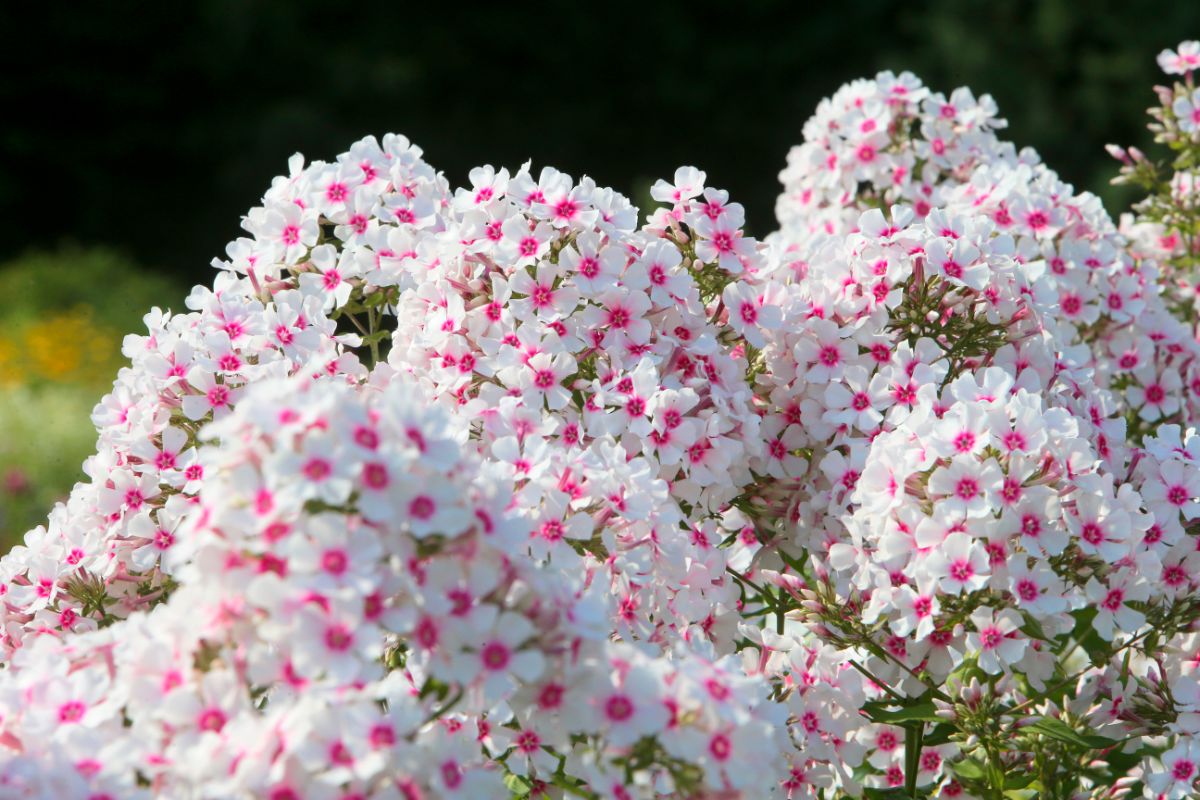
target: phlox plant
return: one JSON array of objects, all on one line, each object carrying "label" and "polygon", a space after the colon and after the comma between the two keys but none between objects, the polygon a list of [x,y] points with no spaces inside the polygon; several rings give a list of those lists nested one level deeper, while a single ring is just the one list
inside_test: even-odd
[{"label": "phlox plant", "polygon": [[1160,90],[1153,129],[1176,154],[1170,178],[1138,151],[1113,150],[1149,196],[1118,227],[1093,195],[1075,192],[1032,152],[1002,140],[996,104],[963,88],[946,97],[907,73],[851,83],[820,104],[783,171],[778,231],[759,242],[744,233],[744,209],[690,166],[655,184],[644,216],[617,192],[551,169],[478,167],[455,189],[404,136],[366,137],[330,163],[293,157],[227,248],[212,285],[193,288],[181,313],[154,309],[123,345],[129,363],[92,414],[100,438],[82,483],[0,563],[0,796],[69,798],[789,798],[1184,798],[1200,787],[1200,443],[1196,279],[1199,43],[1186,42],[1159,61],[1181,83]]}]

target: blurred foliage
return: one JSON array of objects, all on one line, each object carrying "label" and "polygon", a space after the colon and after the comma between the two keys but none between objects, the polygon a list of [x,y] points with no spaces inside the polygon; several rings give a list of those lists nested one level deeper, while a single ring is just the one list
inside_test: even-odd
[{"label": "blurred foliage", "polygon": [[792,2],[589,4],[339,6],[305,0],[209,0],[181,5],[115,2],[100,4],[41,4],[36,22],[3,27],[23,31],[1,50],[0,108],[25,110],[52,104],[60,113],[10,114],[0,129],[0,206],[10,235],[0,240],[0,254],[62,239],[117,244],[143,262],[159,264],[191,282],[207,280],[209,263],[239,231],[236,217],[253,204],[294,151],[329,159],[366,133],[404,132],[454,181],[464,181],[469,167],[486,161],[515,167],[528,158],[613,186],[631,196],[683,163],[697,164],[747,207],[752,233],[773,229],[776,176],[818,100],[846,81],[885,69],[912,69],[932,87],[948,91],[963,84],[996,97],[1016,142],[1036,146],[1065,179],[1119,204],[1126,199],[1107,185],[1114,170],[1102,148],[1106,141],[1145,145],[1143,110],[1151,101],[1158,51],[1200,33],[1200,3],[1171,0],[1012,0],[922,0],[820,4]]},{"label": "blurred foliage", "polygon": [[99,396],[95,391],[84,387],[64,385],[59,387],[36,389],[26,386],[6,386],[0,389],[0,555],[21,541],[22,535],[38,525],[44,524],[56,501],[64,500],[75,482],[83,479],[82,462],[95,450],[96,432],[88,417]]},{"label": "blurred foliage", "polygon": [[30,253],[0,267],[0,405],[0,550],[14,543],[23,532],[44,521],[48,511],[83,475],[80,465],[94,450],[96,434],[90,419],[91,410],[110,386],[124,360],[120,348],[124,334],[141,329],[141,318],[152,306],[181,306],[184,293],[174,280],[140,270],[116,253],[101,249],[65,248],[55,252]]}]

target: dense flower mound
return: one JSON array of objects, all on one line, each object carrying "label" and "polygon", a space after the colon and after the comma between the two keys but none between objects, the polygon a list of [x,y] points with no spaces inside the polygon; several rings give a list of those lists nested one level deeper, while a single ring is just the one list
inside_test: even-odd
[{"label": "dense flower mound", "polygon": [[1095,195],[1075,193],[1028,148],[1019,151],[996,133],[1006,125],[989,95],[978,99],[964,87],[949,96],[928,90],[914,75],[883,73],[875,80],[850,83],[821,105],[804,127],[805,141],[790,152],[777,207],[783,241],[802,250],[817,232],[840,233],[854,229],[863,210],[904,203],[920,218],[978,214],[990,218],[997,236],[1011,237],[1014,257],[1044,273],[1045,324],[1056,332],[1060,357],[1093,371],[1098,385],[1112,390],[1138,438],[1182,406],[1189,424],[1200,416],[1200,362],[1193,330],[1171,315],[1163,291],[1161,247],[1130,248]]},{"label": "dense flower mound", "polygon": [[[1027,797],[1189,796],[1200,777],[1200,547],[1200,442],[1191,426],[1200,408],[1187,218],[1195,184],[1179,177],[1119,231],[1094,196],[1077,195],[1029,152],[999,140],[995,104],[959,89],[947,99],[906,74],[850,84],[820,106],[783,175],[779,231],[762,244],[743,234],[744,209],[689,166],[651,187],[658,206],[643,219],[622,195],[553,170],[478,168],[456,189],[404,137],[365,138],[331,163],[296,159],[242,222],[249,236],[230,244],[213,286],[193,290],[184,313],[151,312],[146,335],[126,338],[129,365],[93,414],[100,440],[83,484],[0,563],[0,786],[8,797],[502,798]],[[1191,42],[1164,62],[1187,81],[1165,95],[1161,122],[1174,143],[1190,136]],[[1128,180],[1146,178],[1146,162],[1123,152]]]},{"label": "dense flower mound", "polygon": [[[481,464],[448,414],[430,406],[407,380],[374,381],[359,392],[341,383],[300,379],[257,383],[234,412],[204,430],[223,445],[204,449],[206,484],[182,531],[187,551],[174,575],[182,586],[154,610],[69,639],[40,636],[15,653],[12,681],[5,684],[6,734],[24,750],[8,784],[40,796],[296,796],[467,797],[503,796],[505,771],[535,783],[577,773],[597,785],[622,782],[629,752],[692,786],[732,784],[769,793],[780,752],[783,710],[766,702],[767,684],[746,676],[736,661],[680,657],[660,660],[608,639],[609,597],[583,573],[554,569],[522,557],[530,526],[508,510],[513,489],[496,464]],[[757,770],[725,772],[733,758],[740,765],[762,762]]]}]

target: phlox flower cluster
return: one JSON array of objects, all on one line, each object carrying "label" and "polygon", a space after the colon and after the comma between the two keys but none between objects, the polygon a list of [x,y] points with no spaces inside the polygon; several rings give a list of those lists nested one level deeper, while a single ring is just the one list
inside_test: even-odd
[{"label": "phlox flower cluster", "polygon": [[[822,103],[804,128],[805,142],[793,148],[781,177],[784,187],[777,204],[781,239],[793,247],[805,246],[815,233],[852,231],[863,211],[902,203],[912,208],[917,219],[980,215],[990,218],[997,236],[1011,237],[1014,258],[1042,274],[1043,323],[1055,333],[1060,354],[1073,365],[1090,369],[1098,386],[1111,390],[1120,410],[1129,416],[1135,439],[1168,419],[1192,424],[1200,412],[1200,369],[1194,335],[1172,312],[1164,297],[1160,261],[1129,247],[1096,196],[1075,191],[1042,162],[1035,151],[999,139],[998,131],[1006,127],[991,96],[975,97],[969,89],[959,88],[948,97],[925,87],[914,75],[883,73],[874,80],[853,81]],[[955,239],[953,228],[942,228]]]},{"label": "phlox flower cluster", "polygon": [[[1019,790],[1059,797],[1189,797],[1200,779],[1200,547],[1200,452],[1195,322],[1178,219],[1149,211],[1192,203],[1195,183],[1177,176],[1170,198],[1118,230],[1095,197],[1074,192],[1030,152],[1000,140],[996,104],[961,88],[946,98],[905,73],[849,84],[820,105],[783,173],[779,231],[761,243],[744,234],[744,209],[690,166],[653,185],[645,218],[619,193],[557,171],[479,167],[456,189],[402,136],[363,139],[331,162],[294,159],[242,222],[247,235],[228,246],[212,288],[196,287],[183,314],[154,310],[124,348],[131,362],[93,413],[100,440],[83,484],[0,563],[0,795],[17,797],[534,798],[996,797]],[[1166,95],[1160,121],[1174,143],[1191,136],[1191,43],[1159,58],[1185,81]]]},{"label": "phlox flower cluster", "polygon": [[632,753],[642,761],[637,780],[664,792],[672,789],[673,770],[687,784],[770,792],[784,717],[766,699],[768,684],[745,675],[736,659],[657,658],[608,639],[609,594],[582,572],[559,570],[519,557],[529,534],[528,521],[512,513],[510,481],[496,463],[481,462],[449,415],[424,401],[408,380],[377,375],[360,391],[339,382],[302,378],[257,383],[234,412],[204,430],[223,445],[204,449],[207,482],[181,533],[187,549],[174,575],[181,587],[155,609],[67,639],[37,635],[15,654],[4,689],[5,735],[20,755],[6,749],[5,791],[45,797],[503,797],[506,775],[542,787],[578,774],[606,796],[632,796],[626,765]]},{"label": "phlox flower cluster", "polygon": [[[1078,686],[1070,703],[1047,712],[1103,732],[1112,745],[1170,730],[1173,749],[1191,753],[1186,707],[1171,699],[1171,673],[1189,673],[1190,655],[1165,667],[1160,652],[1190,652],[1195,568],[1196,465],[1179,426],[1157,424],[1192,420],[1187,388],[1195,347],[1192,332],[1172,316],[1157,261],[1127,246],[1094,197],[1073,195],[1035,156],[997,141],[993,106],[960,89],[951,100],[927,93],[913,77],[885,75],[843,88],[806,126],[806,142],[791,153],[778,208],[783,229],[775,239],[816,324],[858,339],[859,362],[825,351],[854,371],[842,387],[813,391],[797,381],[771,396],[820,413],[824,433],[807,417],[805,451],[822,468],[790,495],[797,538],[763,563],[782,570],[776,581],[802,602],[808,630],[837,646],[870,681],[868,692],[889,703],[899,695],[934,703],[937,715],[994,742],[958,762],[1007,771],[1039,748],[1012,739],[1025,720],[996,724],[1009,709],[1028,709],[1056,683]],[[873,728],[860,733],[878,788],[912,787],[912,746],[898,747],[902,732],[890,727],[872,749]],[[905,358],[904,371],[868,358],[870,336],[889,335]],[[976,319],[959,297],[986,310],[986,323],[948,331],[955,318]],[[804,556],[817,580],[802,587],[786,574]],[[963,792],[970,765],[941,786],[945,795]],[[995,336],[975,359],[968,329]],[[805,347],[785,337],[767,357]],[[951,302],[938,298],[938,286],[954,278]],[[1081,651],[1098,663],[1111,658],[1102,668],[1063,655]],[[885,301],[883,314],[872,309],[868,294]],[[777,366],[757,380],[792,374]],[[1147,761],[1144,786],[1157,780]],[[1086,294],[1094,310],[1073,301]]]},{"label": "phlox flower cluster", "polygon": [[1197,249],[1194,231],[1200,208],[1197,203],[1196,153],[1200,150],[1200,91],[1194,82],[1195,56],[1200,44],[1191,41],[1182,43],[1176,51],[1166,50],[1159,56],[1159,64],[1167,75],[1179,76],[1172,85],[1155,87],[1159,105],[1148,109],[1156,143],[1165,144],[1174,154],[1174,159],[1164,164],[1153,161],[1138,149],[1109,145],[1109,151],[1121,164],[1120,174],[1113,183],[1135,185],[1147,192],[1147,196],[1133,207],[1133,213],[1122,215],[1122,230],[1130,240],[1130,250],[1140,258],[1155,261],[1163,273],[1164,297],[1173,311],[1195,334],[1200,313],[1200,279],[1195,268]]}]

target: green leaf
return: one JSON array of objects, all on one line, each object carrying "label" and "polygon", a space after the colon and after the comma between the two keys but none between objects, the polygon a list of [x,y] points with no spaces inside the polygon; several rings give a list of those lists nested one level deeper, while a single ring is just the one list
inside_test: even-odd
[{"label": "green leaf", "polygon": [[952,762],[948,766],[959,776],[966,779],[976,781],[984,780],[987,774],[985,768],[976,760],[972,758],[967,758],[960,761]]},{"label": "green leaf", "polygon": [[1014,800],[1031,800],[1039,796],[1039,792],[1032,789],[1012,789],[1003,791],[1004,797]]},{"label": "green leaf", "polygon": [[390,331],[383,329],[374,332],[361,338],[364,345],[368,345],[382,341],[386,339],[391,335]]},{"label": "green leaf", "polygon": [[892,710],[887,708],[886,704],[879,702],[865,703],[864,710],[872,721],[878,723],[898,724],[908,722],[917,721],[938,722],[942,721],[936,714],[936,708],[931,701],[917,703]]},{"label": "green leaf", "polygon": [[1094,734],[1083,734],[1056,718],[1045,717],[1025,727],[1022,731],[1035,731],[1049,738],[1088,749],[1103,749],[1111,747],[1117,744],[1116,740]]},{"label": "green leaf", "polygon": [[955,727],[949,723],[942,722],[928,731],[924,737],[923,744],[931,747],[947,743],[951,740],[951,737],[955,731]]},{"label": "green leaf", "polygon": [[1013,772],[1005,776],[1004,788],[1007,790],[1025,789],[1030,788],[1035,779],[1035,775],[1031,773]]},{"label": "green leaf", "polygon": [[504,776],[503,780],[505,785],[514,797],[526,797],[529,793],[531,786],[522,777],[509,773]]}]

